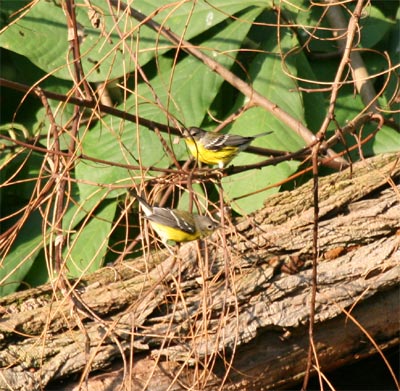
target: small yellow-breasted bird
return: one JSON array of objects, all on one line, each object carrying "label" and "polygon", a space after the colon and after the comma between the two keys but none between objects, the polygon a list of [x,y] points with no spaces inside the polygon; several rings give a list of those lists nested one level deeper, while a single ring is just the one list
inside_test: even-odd
[{"label": "small yellow-breasted bird", "polygon": [[247,137],[231,134],[219,134],[205,131],[205,130],[195,127],[190,127],[192,128],[185,129],[183,133],[186,144],[192,155],[199,161],[211,165],[217,165],[221,168],[223,168],[239,153],[247,148],[254,139],[270,134],[271,132],[266,132],[252,136]]},{"label": "small yellow-breasted bird", "polygon": [[168,241],[173,241],[178,243],[192,241],[208,235],[214,231],[218,226],[218,224],[208,217],[175,209],[153,206],[149,205],[145,199],[136,194],[132,194],[137,198],[146,217],[149,220],[152,227],[160,237],[163,243],[167,244]]}]

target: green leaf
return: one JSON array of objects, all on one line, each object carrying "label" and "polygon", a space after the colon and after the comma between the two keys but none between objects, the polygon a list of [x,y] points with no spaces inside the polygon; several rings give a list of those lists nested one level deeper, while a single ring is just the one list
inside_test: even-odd
[{"label": "green leaf", "polygon": [[[324,8],[319,6],[310,6],[304,3],[300,4],[289,3],[284,5],[283,12],[286,18],[291,18],[299,25],[304,27],[299,29],[298,32],[301,40],[308,43],[307,47],[312,52],[337,52],[337,41],[332,39],[334,26],[330,25],[327,16],[323,17]],[[394,22],[383,14],[378,8],[370,5],[363,10],[363,14],[360,19],[360,28],[361,46],[365,48],[371,48],[381,41],[388,31],[393,26]],[[342,13],[347,20],[350,20],[350,15],[344,8],[338,7],[336,11]],[[309,40],[312,35],[312,39]]]},{"label": "green leaf", "polygon": [[[336,102],[335,113],[335,119],[340,126],[345,126],[349,119],[355,118],[365,107],[360,95],[354,95],[354,92],[350,85],[342,88]],[[362,146],[363,153],[365,157],[371,156],[376,153],[391,152],[400,150],[400,138],[395,130],[384,126],[371,140]],[[375,130],[376,132],[376,123],[370,123],[365,126],[356,133],[359,138],[364,139]],[[356,139],[353,135],[345,135],[346,147],[349,148],[358,143]],[[350,153],[353,159],[357,159],[359,155],[358,147]],[[384,108],[386,104],[384,97],[377,101]],[[329,128],[332,132],[336,127],[335,123],[331,123]],[[344,149],[344,146],[338,146],[337,149]]]},{"label": "green leaf", "polygon": [[[158,62],[158,74],[150,80],[152,87],[151,91],[145,83],[141,83],[136,87],[137,95],[132,94],[120,108],[126,110],[136,107],[136,98],[140,109],[139,113],[141,117],[164,123],[168,121],[164,111],[156,103],[152,104],[154,91],[163,106],[167,107],[170,114],[187,118],[188,126],[201,123],[205,114],[215,98],[218,92],[223,80],[202,63],[187,56],[172,69],[170,61],[164,60]],[[83,154],[116,163],[129,164],[143,167],[147,176],[160,174],[156,172],[146,171],[150,167],[166,168],[172,164],[172,160],[165,150],[158,136],[153,132],[143,127],[138,127],[134,124],[107,116],[89,131],[85,135],[82,141]],[[134,181],[139,181],[143,178],[139,169],[130,171],[124,168],[81,161],[76,168],[76,174],[82,199],[90,197],[92,193],[99,190],[94,185],[116,183],[127,186]],[[225,56],[217,53],[225,51],[237,51],[251,26],[251,22],[259,13],[261,9],[254,9],[242,15],[243,20],[248,20],[248,23],[230,23],[200,45],[204,47],[212,47],[218,61],[229,67],[234,61],[234,55]],[[165,141],[170,147],[178,160],[186,160],[188,156],[184,143],[174,144],[168,135],[164,135]],[[108,197],[114,197],[121,194],[123,190],[109,192]],[[168,104],[171,94],[177,107]],[[172,84],[167,84],[172,76]],[[96,197],[100,197],[102,193],[98,193]]]},{"label": "green leaf", "polygon": [[361,36],[361,46],[365,48],[373,48],[376,44],[382,40],[390,28],[394,26],[395,22],[386,17],[379,9],[373,6],[370,6],[365,9],[363,14],[360,20]]},{"label": "green leaf", "polygon": [[[267,167],[257,170],[253,170],[225,177],[222,180],[225,198],[228,203],[235,211],[241,215],[249,214],[262,207],[266,199],[273,194],[278,193],[280,185],[276,186],[279,181],[286,178],[298,168],[298,162],[284,162],[272,167]],[[238,156],[237,160],[241,160],[241,164],[248,163],[242,161],[246,158]],[[250,159],[250,163],[254,159]],[[242,156],[249,156],[248,154]]]},{"label": "green leaf", "polygon": [[[169,107],[170,113],[180,118],[185,122],[186,126],[200,125],[217,94],[224,80],[218,75],[200,61],[190,56],[184,59],[173,69],[170,75],[171,68],[161,76],[159,80],[154,80],[156,91],[160,91],[161,87],[165,89],[165,85],[170,76],[174,78],[171,85],[166,84],[168,89],[162,96],[167,97],[168,92],[172,95],[177,108],[173,106]],[[216,31],[216,34],[200,44],[199,48],[216,61],[223,66],[229,69],[232,65],[238,52],[252,25],[251,24],[263,9],[255,8],[245,13],[240,16],[241,21],[231,23],[227,23]],[[163,79],[164,87],[159,83]],[[195,95],[192,90],[196,91]]]},{"label": "green leaf", "polygon": [[[85,203],[90,198],[94,197],[93,201],[101,199],[106,192],[108,198],[114,198],[125,192],[124,188],[111,190],[99,186],[113,184],[128,187],[135,181],[140,181],[142,177],[141,165],[145,171],[146,167],[155,166],[165,168],[170,164],[161,142],[156,134],[144,128],[137,129],[135,124],[125,122],[108,116],[103,122],[113,122],[116,126],[112,128],[108,128],[97,125],[84,137],[82,144],[83,153],[88,156],[109,161],[110,165],[85,160],[78,163],[75,170],[79,188],[81,202]],[[132,170],[116,165],[120,164],[137,166],[137,170]],[[150,177],[155,172],[145,172],[143,176]],[[121,133],[115,132],[121,128]]]},{"label": "green leaf", "polygon": [[295,56],[297,75],[299,78],[299,86],[306,90],[313,91],[309,93],[306,92],[301,95],[303,99],[306,123],[309,129],[315,133],[318,131],[325,117],[327,108],[327,103],[323,94],[317,90],[318,88],[318,77],[314,72],[307,58],[302,51]]},{"label": "green leaf", "polygon": [[[65,79],[70,80],[73,73],[72,57],[70,55],[66,17],[60,4],[55,2],[39,1],[32,6],[27,14],[6,29],[0,38],[0,46],[12,50],[26,57],[44,71]],[[118,42],[119,38],[114,29],[107,38],[103,37],[100,30],[92,27],[90,23],[86,7],[76,7],[77,18],[82,34],[80,50],[82,57],[82,64],[89,81],[100,81],[106,79],[106,76],[115,77],[122,74],[121,64],[125,62],[121,52],[115,49],[113,42]],[[112,19],[108,12],[104,14],[109,16],[104,18],[107,27],[111,27]]]},{"label": "green leaf", "polygon": [[42,285],[49,282],[49,276],[47,267],[47,263],[45,253],[43,248],[39,252],[34,261],[28,273],[25,275],[23,284],[24,288],[26,287],[34,287]]},{"label": "green leaf", "polygon": [[[255,89],[295,118],[304,123],[304,109],[301,95],[297,91],[297,86],[295,80],[287,75],[282,68],[282,60],[279,55],[273,54],[293,46],[293,37],[288,34],[283,36],[279,44],[274,36],[270,36],[263,44],[262,49],[266,51],[257,55],[252,64],[249,71]],[[269,189],[267,193],[263,189],[280,182],[291,175],[299,167],[297,162],[282,163],[275,167],[266,167],[260,170],[255,170],[223,178],[222,182],[227,200],[233,200],[239,198],[232,206],[239,213],[250,213],[261,207],[267,195],[279,191],[279,186]],[[230,133],[250,136],[270,130],[274,130],[272,134],[255,140],[251,145],[287,151],[294,151],[304,146],[304,141],[284,124],[279,121],[270,113],[260,108],[254,108],[247,111],[237,119],[231,128]],[[243,152],[231,164],[238,165],[243,165],[255,163],[264,160],[264,158]],[[288,62],[287,66],[293,76],[297,74],[295,64]],[[254,192],[258,193],[248,197],[243,197]],[[242,98],[239,98],[239,105],[243,105]]]},{"label": "green leaf", "polygon": [[295,25],[299,26],[298,31],[299,39],[301,43],[307,42],[307,50],[313,53],[335,53],[338,49],[337,41],[332,39],[332,28],[328,22],[325,12],[325,18],[322,14],[325,8],[318,6],[310,6],[308,0],[306,4],[302,3],[300,7],[295,3],[290,2],[285,5],[283,13],[284,15],[289,14],[289,23],[291,22]]},{"label": "green leaf", "polygon": [[10,185],[1,189],[1,192],[4,196],[6,201],[2,205],[2,213],[6,214],[15,212],[14,207],[18,210],[30,199],[36,185],[36,181],[40,174],[43,163],[43,156],[38,153],[25,150],[19,150],[18,153],[7,153],[7,148],[5,148],[5,152],[0,153],[0,163],[4,165],[0,172],[1,184],[6,182]]},{"label": "green leaf", "polygon": [[387,153],[394,152],[400,152],[400,138],[399,133],[395,130],[391,128],[384,126],[379,131],[374,138],[372,145],[373,154]]},{"label": "green leaf", "polygon": [[[43,220],[39,212],[35,211],[25,220],[20,212],[33,203],[29,200],[35,192],[35,188],[40,177],[42,189],[47,179],[43,178],[43,155],[22,149],[7,153],[0,153],[0,162],[3,168],[0,172],[0,183],[9,185],[0,187],[0,202],[1,212],[4,217],[2,224],[2,232],[17,223],[20,218],[21,227],[17,232],[16,238],[7,254],[0,262],[0,296],[15,292],[24,281],[23,287],[35,281],[45,282],[48,276],[44,259],[43,248],[47,239],[43,235]],[[29,131],[15,122],[11,128],[15,133],[15,138],[22,138]],[[34,278],[27,277],[36,268],[36,274]],[[39,262],[42,267],[37,267]],[[2,130],[6,129],[4,125]]]},{"label": "green leaf", "polygon": [[35,260],[37,255],[43,246],[42,225],[42,218],[39,212],[33,212],[25,222],[25,223],[20,230],[10,250],[5,257],[1,259],[0,276],[0,296],[5,296],[14,292],[17,290],[32,266]]},{"label": "green leaf", "polygon": [[69,242],[65,249],[63,254],[67,264],[68,275],[71,277],[78,277],[96,271],[103,265],[103,261],[108,248],[108,242],[112,224],[116,209],[117,202],[109,202],[109,203],[90,218],[90,222],[84,223],[83,227],[69,237]]},{"label": "green leaf", "polygon": [[[200,204],[200,210],[197,209],[197,205],[193,202],[193,198],[189,191],[182,192],[182,194],[180,194],[178,207],[177,208],[181,210],[188,211],[201,214],[205,214],[206,209],[207,210],[205,197],[204,186],[201,184],[195,183],[191,185],[191,189],[196,196]],[[192,205],[192,209],[188,208]]]},{"label": "green leaf", "polygon": [[[170,48],[170,43],[145,25],[141,25],[126,13],[120,18],[114,18],[107,4],[102,0],[92,0],[91,4],[97,9],[104,28],[94,28],[91,24],[87,7],[76,7],[77,20],[80,28],[79,32],[81,41],[80,50],[82,64],[87,80],[91,82],[99,82],[122,76],[128,72],[133,71],[136,65],[132,56],[126,55],[128,49],[134,51],[139,41],[139,45],[137,55],[142,65]],[[26,57],[45,72],[50,73],[64,79],[70,80],[73,73],[72,57],[70,55],[66,17],[60,5],[56,2],[38,1],[30,8],[28,13],[6,29],[0,37],[0,46],[14,51]],[[206,2],[188,3],[182,3],[178,6],[174,3],[161,7],[159,3],[148,1],[138,0],[132,5],[146,15],[154,15],[155,10],[160,9],[153,18],[179,35],[185,31],[185,38],[189,39],[209,29],[228,17],[229,13],[235,13],[252,5],[266,6],[265,2],[257,1],[250,3],[243,1],[222,1],[214,7],[210,7]],[[123,41],[117,33],[118,29],[127,36]],[[7,10],[7,2],[3,7]],[[13,2],[11,8],[16,8]]]}]

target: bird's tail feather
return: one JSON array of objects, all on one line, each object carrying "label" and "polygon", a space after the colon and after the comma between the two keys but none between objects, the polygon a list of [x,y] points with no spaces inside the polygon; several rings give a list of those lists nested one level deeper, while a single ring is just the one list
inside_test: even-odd
[{"label": "bird's tail feather", "polygon": [[251,137],[255,139],[256,138],[268,135],[273,133],[273,131],[267,131],[269,132],[265,132],[252,136]]},{"label": "bird's tail feather", "polygon": [[149,215],[153,213],[153,209],[151,205],[141,196],[139,196],[137,192],[133,189],[129,189],[129,193],[134,197],[137,199],[143,210],[146,215]]}]

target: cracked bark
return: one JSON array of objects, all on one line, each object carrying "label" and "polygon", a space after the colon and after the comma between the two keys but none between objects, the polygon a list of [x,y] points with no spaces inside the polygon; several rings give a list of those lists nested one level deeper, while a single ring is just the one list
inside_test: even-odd
[{"label": "cracked bark", "polygon": [[[108,373],[89,377],[88,389],[113,390],[123,381],[123,369],[109,369],[111,361],[134,351],[134,363],[130,378],[125,372],[132,390],[180,390],[185,388],[208,390],[254,390],[287,387],[303,377],[308,344],[307,325],[309,313],[311,244],[312,240],[312,183],[308,183],[293,191],[280,193],[267,200],[264,208],[235,226],[235,230],[226,230],[228,247],[223,249],[220,232],[209,238],[207,248],[199,248],[195,242],[181,247],[177,260],[159,253],[103,269],[77,282],[75,288],[83,302],[91,308],[102,321],[74,313],[66,296],[54,291],[50,285],[14,294],[0,300],[0,389],[35,390],[63,377],[79,374],[84,370],[105,369]],[[349,170],[320,179],[320,209],[318,287],[316,310],[315,342],[320,366],[324,372],[376,352],[370,338],[382,349],[397,345],[399,341],[400,213],[399,192],[400,163],[397,155],[384,155],[355,164],[352,176]],[[294,274],[282,273],[301,263],[303,268]],[[353,318],[363,326],[368,335],[354,322]],[[86,335],[79,326],[80,321],[85,326]]]}]

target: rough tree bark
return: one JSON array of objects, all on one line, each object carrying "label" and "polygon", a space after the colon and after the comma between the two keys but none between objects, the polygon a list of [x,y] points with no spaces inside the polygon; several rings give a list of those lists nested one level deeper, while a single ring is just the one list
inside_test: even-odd
[{"label": "rough tree bark", "polygon": [[[232,228],[216,233],[207,242],[207,246],[191,243],[181,247],[175,257],[159,252],[106,268],[80,281],[72,282],[70,291],[63,293],[49,285],[15,294],[1,299],[0,340],[0,389],[37,390],[55,380],[76,374],[81,377],[81,386],[94,390],[114,390],[124,383],[131,390],[263,390],[287,387],[302,378],[306,366],[311,272],[313,215],[312,183],[308,183],[295,190],[275,195],[267,200],[264,208]],[[318,286],[316,301],[315,346],[320,373],[399,344],[400,216],[400,163],[397,155],[385,155],[360,162],[344,172],[320,179],[320,208]],[[109,369],[112,360],[123,357],[125,362],[118,371]],[[77,311],[70,298],[73,292],[82,303]],[[89,371],[106,368],[107,373],[88,377]]]}]

